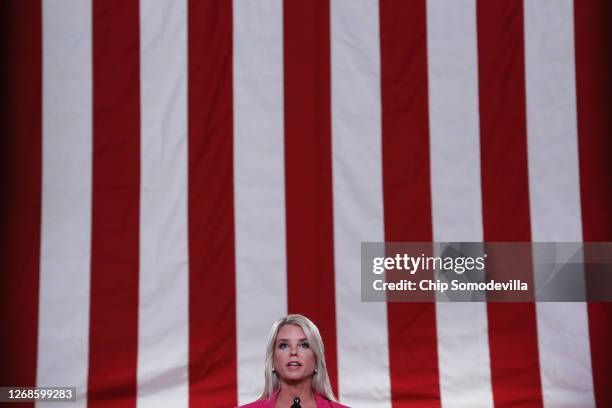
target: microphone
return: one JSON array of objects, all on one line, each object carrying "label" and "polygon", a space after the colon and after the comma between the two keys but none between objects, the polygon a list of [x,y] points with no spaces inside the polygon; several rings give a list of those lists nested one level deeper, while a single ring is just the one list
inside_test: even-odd
[{"label": "microphone", "polygon": [[292,403],[291,408],[301,408],[300,401],[301,401],[299,397],[295,396],[293,400],[293,405]]}]

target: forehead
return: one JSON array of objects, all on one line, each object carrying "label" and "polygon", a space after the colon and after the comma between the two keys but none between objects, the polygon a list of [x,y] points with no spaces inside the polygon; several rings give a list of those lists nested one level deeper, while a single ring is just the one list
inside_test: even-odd
[{"label": "forehead", "polygon": [[277,339],[302,339],[307,337],[301,327],[291,324],[287,324],[280,328],[277,334]]}]

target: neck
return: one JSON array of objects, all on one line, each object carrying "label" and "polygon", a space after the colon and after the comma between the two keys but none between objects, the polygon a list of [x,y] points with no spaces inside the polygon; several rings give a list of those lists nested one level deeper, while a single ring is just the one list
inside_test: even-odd
[{"label": "neck", "polygon": [[315,400],[314,393],[312,389],[312,385],[310,381],[306,382],[300,382],[294,384],[281,382],[280,387],[280,392],[278,398],[282,401],[289,401],[293,402],[294,397],[299,397],[302,403],[306,403]]}]

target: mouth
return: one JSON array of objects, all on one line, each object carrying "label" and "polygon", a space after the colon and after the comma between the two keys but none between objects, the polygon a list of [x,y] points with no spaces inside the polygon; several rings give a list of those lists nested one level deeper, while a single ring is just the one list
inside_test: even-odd
[{"label": "mouth", "polygon": [[301,364],[300,363],[296,361],[291,361],[293,362],[290,362],[285,366],[290,367],[300,367],[303,365]]}]

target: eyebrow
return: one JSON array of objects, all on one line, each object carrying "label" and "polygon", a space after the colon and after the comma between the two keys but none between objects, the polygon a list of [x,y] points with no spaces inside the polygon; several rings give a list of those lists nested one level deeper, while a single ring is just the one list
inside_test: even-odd
[{"label": "eyebrow", "polygon": [[[289,339],[281,338],[283,339],[277,339],[277,342],[284,341],[289,341]],[[306,341],[309,339],[305,338],[302,338],[297,341]]]}]

